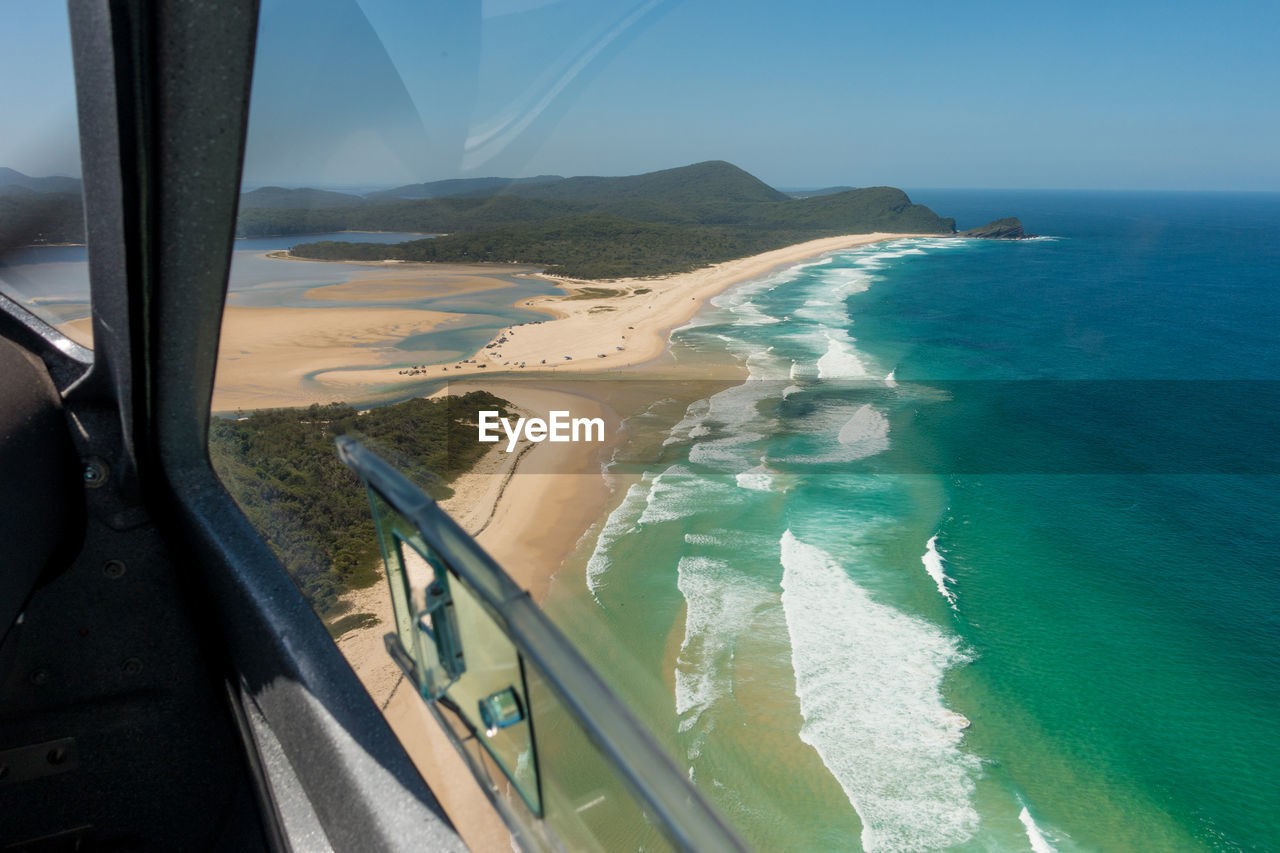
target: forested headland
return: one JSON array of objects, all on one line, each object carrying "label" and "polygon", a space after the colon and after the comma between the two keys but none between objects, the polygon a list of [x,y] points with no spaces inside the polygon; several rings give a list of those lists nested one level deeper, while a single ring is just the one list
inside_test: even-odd
[{"label": "forested headland", "polygon": [[246,236],[301,234],[343,230],[396,231],[446,235],[398,244],[332,242],[304,243],[290,249],[296,257],[329,260],[392,260],[430,262],[507,262],[544,265],[550,274],[594,279],[675,273],[826,236],[869,232],[953,234],[956,225],[892,187],[848,189],[800,198],[778,191],[730,163],[716,161],[635,176],[562,178],[550,176],[512,181],[490,178],[413,185],[365,197],[264,187],[243,195],[238,232]]}]

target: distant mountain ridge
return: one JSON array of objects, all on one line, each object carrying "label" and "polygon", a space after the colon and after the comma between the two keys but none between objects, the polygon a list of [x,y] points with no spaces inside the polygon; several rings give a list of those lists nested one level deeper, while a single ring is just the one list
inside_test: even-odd
[{"label": "distant mountain ridge", "polygon": [[[955,222],[911,201],[902,190],[890,187],[813,190],[796,199],[726,161],[705,162],[620,178],[601,176],[455,179],[410,185],[366,196],[313,188],[260,187],[242,194],[236,236],[304,235],[341,231],[382,231],[445,235],[436,239],[398,244],[316,244],[293,247],[297,256],[332,259],[521,262],[545,266],[553,274],[590,278],[667,274],[822,237],[873,232],[954,235]],[[0,246],[83,241],[83,218],[78,179],[32,178],[10,169],[0,169]],[[49,191],[66,187],[76,192]]]},{"label": "distant mountain ridge", "polygon": [[492,177],[450,179],[402,186],[397,188],[369,193],[367,197],[371,199],[414,199],[437,198],[471,195],[495,195],[504,193],[507,189],[522,185],[562,181],[566,179],[556,175],[542,175],[528,178],[514,178]]},{"label": "distant mountain ridge", "polygon": [[431,233],[444,236],[399,244],[317,243],[295,246],[291,251],[299,257],[340,260],[395,260],[441,262],[518,262],[545,266],[550,273],[585,278],[655,275],[686,270],[826,236],[877,232],[951,235],[955,230],[955,220],[941,217],[894,187],[835,189],[799,199],[777,190],[747,172],[722,160],[624,177],[545,177],[518,183],[483,178],[466,193],[464,182],[412,185],[402,191],[423,192],[450,191],[453,195],[413,199],[377,193],[360,204],[345,198],[341,206],[304,209],[241,206],[240,230],[249,235],[355,230]]},{"label": "distant mountain ridge", "polygon": [[365,199],[357,195],[309,188],[289,189],[276,186],[265,186],[240,195],[240,205],[241,209],[269,208],[280,209],[318,207],[340,207],[365,204]]},{"label": "distant mountain ridge", "polygon": [[15,186],[41,193],[73,193],[77,194],[81,192],[82,184],[81,179],[63,176],[32,177],[13,169],[5,167],[0,167],[0,188]]},{"label": "distant mountain ridge", "polygon": [[82,243],[85,233],[80,179],[62,176],[32,177],[11,168],[0,167],[0,251],[14,247],[33,245]]},{"label": "distant mountain ridge", "polygon": [[662,203],[686,204],[710,201],[740,203],[783,201],[789,197],[745,171],[724,161],[708,161],[691,165],[630,176],[615,177],[581,176],[552,181],[513,185],[502,192],[523,197],[575,201],[615,201],[629,199],[641,199]]}]

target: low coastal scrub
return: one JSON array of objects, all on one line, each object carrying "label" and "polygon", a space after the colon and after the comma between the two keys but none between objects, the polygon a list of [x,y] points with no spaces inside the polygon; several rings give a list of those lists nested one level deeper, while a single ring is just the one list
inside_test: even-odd
[{"label": "low coastal scrub", "polygon": [[[303,408],[259,411],[240,419],[214,419],[210,433],[210,458],[223,484],[273,550],[289,574],[318,613],[331,619],[342,614],[337,599],[345,590],[369,585],[377,580],[378,548],[365,489],[357,477],[338,459],[333,442],[337,436],[357,435],[405,470],[414,471],[419,482],[437,500],[451,494],[447,484],[474,464],[489,448],[476,442],[477,411],[484,409],[507,413],[509,404],[489,393],[476,391],[457,397],[411,400],[362,412],[340,403]],[[367,614],[348,614],[341,619],[350,620]]]}]

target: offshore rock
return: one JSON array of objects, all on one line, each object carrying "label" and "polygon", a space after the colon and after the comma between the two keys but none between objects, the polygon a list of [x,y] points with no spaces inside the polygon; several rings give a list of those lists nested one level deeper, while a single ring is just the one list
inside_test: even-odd
[{"label": "offshore rock", "polygon": [[1038,235],[1025,233],[1021,221],[1014,216],[998,219],[980,227],[959,232],[957,236],[962,237],[986,239],[1012,240],[1029,239]]}]

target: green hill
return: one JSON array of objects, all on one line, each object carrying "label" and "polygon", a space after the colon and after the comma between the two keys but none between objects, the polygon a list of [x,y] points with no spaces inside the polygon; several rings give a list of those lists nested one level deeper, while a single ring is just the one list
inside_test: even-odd
[{"label": "green hill", "polygon": [[557,181],[510,186],[503,193],[525,197],[577,201],[615,201],[629,199],[643,199],[655,202],[681,205],[711,200],[724,203],[744,203],[780,201],[789,198],[740,168],[723,161],[709,161],[692,165],[632,176],[616,177],[580,176]]},{"label": "green hill", "polygon": [[563,176],[543,175],[526,178],[514,178],[492,177],[457,179],[451,179],[403,186],[389,190],[375,192],[368,195],[368,199],[415,199],[438,198],[466,195],[499,195],[511,188],[522,185],[564,181]]},{"label": "green hill", "polygon": [[32,177],[13,169],[5,167],[0,167],[0,187],[20,187],[40,193],[59,193],[80,194],[82,185],[80,179],[62,176]]},{"label": "green hill", "polygon": [[606,278],[666,274],[757,253],[819,237],[869,232],[953,234],[955,222],[911,201],[901,190],[889,187],[860,188],[794,200],[732,164],[714,161],[675,169],[619,178],[581,177],[509,185],[498,195],[481,194],[414,200],[371,199],[363,206],[304,210],[250,209],[241,214],[241,232],[249,234],[315,233],[327,230],[374,230],[434,233],[447,236],[398,244],[377,244],[325,242],[298,245],[290,251],[298,257],[335,260],[396,260],[434,262],[509,262],[542,265],[551,273],[583,278]]},{"label": "green hill", "polygon": [[953,233],[955,225],[954,219],[940,217],[928,207],[912,203],[902,190],[890,187],[869,187],[832,194],[788,201],[782,204],[756,207],[746,212],[746,222],[758,228],[783,228],[844,233],[867,233],[877,231],[896,233]]},{"label": "green hill", "polygon": [[366,203],[364,198],[355,195],[307,188],[297,189],[289,189],[273,186],[267,186],[242,194],[240,198],[240,209],[266,208],[281,209],[332,208],[358,206]]}]

